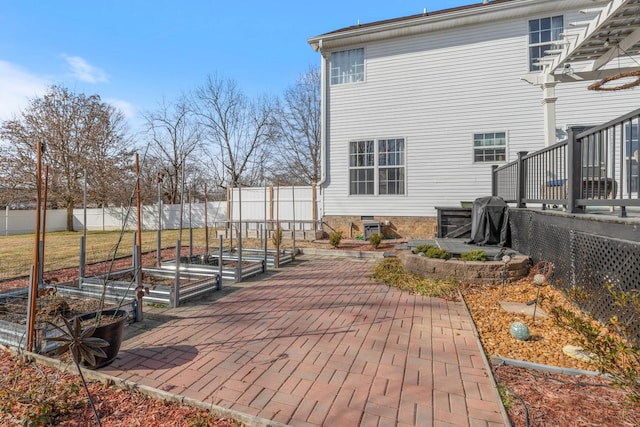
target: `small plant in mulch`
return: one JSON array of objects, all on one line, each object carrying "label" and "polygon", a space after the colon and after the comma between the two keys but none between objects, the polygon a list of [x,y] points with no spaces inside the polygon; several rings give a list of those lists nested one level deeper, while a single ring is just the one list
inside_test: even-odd
[{"label": "small plant in mulch", "polygon": [[338,248],[343,237],[343,235],[342,231],[334,231],[329,234],[329,241],[330,245],[334,248]]},{"label": "small plant in mulch", "polygon": [[478,249],[477,250],[473,250],[461,253],[460,258],[463,261],[473,261],[486,262],[487,260],[486,252],[484,250]]},{"label": "small plant in mulch", "polygon": [[413,250],[413,253],[418,255],[423,254],[421,255],[428,258],[441,259],[447,260],[451,258],[451,254],[445,250],[432,245],[424,244],[426,245],[421,245],[417,247]]},{"label": "small plant in mulch", "polygon": [[376,249],[380,246],[381,243],[384,238],[384,236],[380,233],[375,232],[370,235],[369,240],[370,243],[373,248]]},{"label": "small plant in mulch", "polygon": [[376,265],[373,274],[369,278],[406,291],[425,296],[438,297],[449,300],[455,301],[459,300],[458,282],[452,279],[427,279],[415,274],[411,274],[405,270],[401,260],[394,258],[387,258]]},{"label": "small plant in mulch", "polygon": [[[640,405],[640,346],[634,342],[631,333],[631,326],[640,321],[640,291],[636,290],[626,291],[618,291],[612,285],[607,285],[607,289],[613,299],[615,306],[626,314],[627,323],[621,322],[617,316],[613,316],[604,326],[600,324],[591,316],[587,316],[560,306],[553,306],[550,311],[557,325],[577,333],[579,337],[577,344],[581,353],[586,354],[597,367],[599,371],[610,376],[615,384],[625,391],[629,399],[636,405]],[[570,292],[568,297],[575,302],[587,297],[582,291]]]}]

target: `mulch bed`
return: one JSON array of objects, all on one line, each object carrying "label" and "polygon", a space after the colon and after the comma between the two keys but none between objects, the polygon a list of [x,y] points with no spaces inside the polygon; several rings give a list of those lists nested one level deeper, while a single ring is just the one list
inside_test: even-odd
[{"label": "mulch bed", "polygon": [[630,427],[640,425],[640,414],[637,407],[630,405],[621,389],[615,388],[606,378],[581,375],[574,376],[554,374],[504,365],[494,366],[494,373],[500,385],[504,386],[507,396],[505,404],[514,427],[534,426],[593,426]]},{"label": "mulch bed", "polygon": [[[42,426],[48,425],[77,427],[97,425],[86,394],[78,376],[67,372],[21,359],[5,349],[0,348],[0,426],[21,426],[25,425]],[[187,426],[236,427],[241,425],[234,420],[177,403],[167,402],[151,398],[133,390],[123,390],[98,382],[90,382],[89,389],[96,405],[103,427],[140,426]]]},{"label": "mulch bed", "polygon": [[[569,375],[554,374],[538,370],[510,366],[498,363],[493,365],[494,376],[499,386],[507,396],[505,404],[514,427],[579,426],[640,426],[640,406],[632,404],[623,391],[603,376]],[[578,335],[557,325],[552,318],[542,318],[539,314],[534,322],[531,316],[520,313],[510,313],[503,309],[499,302],[517,302],[524,303],[534,300],[538,295],[542,310],[550,311],[550,304],[575,309],[558,290],[546,284],[541,287],[539,296],[537,286],[526,279],[513,283],[495,286],[463,286],[463,295],[478,331],[486,354],[500,358],[528,362],[540,365],[592,372],[597,369],[594,365],[568,356],[562,351],[566,344],[576,345],[579,339]],[[532,336],[528,341],[520,341],[511,336],[509,327],[515,320],[527,324]]]}]

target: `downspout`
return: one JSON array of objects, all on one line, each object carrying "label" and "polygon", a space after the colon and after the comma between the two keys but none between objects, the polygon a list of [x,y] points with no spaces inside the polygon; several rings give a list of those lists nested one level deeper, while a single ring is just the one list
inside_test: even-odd
[{"label": "downspout", "polygon": [[326,182],[327,174],[327,162],[326,143],[328,123],[327,117],[328,115],[327,108],[328,104],[327,100],[328,94],[328,89],[326,72],[328,68],[327,65],[328,60],[325,56],[325,52],[323,50],[323,41],[321,38],[318,42],[318,50],[321,55],[321,118],[320,116],[321,124],[321,144],[320,151],[321,157],[320,161],[321,165],[321,178],[317,185],[321,186]]},{"label": "downspout", "polygon": [[322,214],[320,217],[321,222],[325,211],[325,200],[323,186],[327,179],[327,173],[328,165],[326,144],[327,146],[328,122],[328,106],[329,86],[327,83],[328,78],[327,74],[328,66],[328,59],[325,55],[327,54],[323,51],[323,41],[321,38],[318,43],[318,50],[321,55],[321,133],[321,145],[320,150],[321,160],[320,158],[321,173],[320,180],[317,184],[318,188],[320,188],[320,199]]}]

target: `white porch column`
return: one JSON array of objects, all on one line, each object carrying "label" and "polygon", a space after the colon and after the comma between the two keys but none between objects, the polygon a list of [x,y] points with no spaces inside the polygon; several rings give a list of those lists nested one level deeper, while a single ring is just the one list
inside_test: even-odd
[{"label": "white porch column", "polygon": [[552,74],[545,74],[544,81],[542,84],[543,94],[543,99],[542,103],[544,108],[544,128],[545,146],[549,146],[556,143],[556,116],[555,105],[557,98],[555,95],[555,87],[557,82]]}]

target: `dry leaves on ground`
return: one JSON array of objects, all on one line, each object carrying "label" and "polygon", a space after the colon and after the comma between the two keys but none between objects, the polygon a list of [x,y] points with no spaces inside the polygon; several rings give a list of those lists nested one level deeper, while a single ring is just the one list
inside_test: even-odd
[{"label": "dry leaves on ground", "polygon": [[[0,426],[20,426],[24,425],[43,426],[47,425],[64,426],[93,426],[97,425],[85,393],[78,376],[58,369],[28,361],[16,356],[4,348],[0,348]],[[137,426],[198,426],[231,427],[241,425],[233,420],[180,404],[153,399],[138,392],[120,389],[97,382],[91,382],[89,386],[104,427]]]}]

